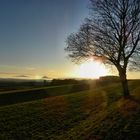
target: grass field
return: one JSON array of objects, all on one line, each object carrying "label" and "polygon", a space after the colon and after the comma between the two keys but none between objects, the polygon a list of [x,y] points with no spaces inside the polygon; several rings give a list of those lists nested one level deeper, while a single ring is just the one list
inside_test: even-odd
[{"label": "grass field", "polygon": [[31,87],[28,89],[20,89],[8,91],[4,91],[0,92],[0,106],[8,105],[13,104],[29,101],[31,101],[39,99],[46,98],[52,96],[58,96],[66,94],[71,94],[69,93],[77,92],[82,90],[89,89],[89,86],[84,84],[76,84],[74,85],[70,84],[72,85],[67,85],[51,86],[45,87],[31,88]]},{"label": "grass field", "polygon": [[136,81],[129,81],[130,89],[131,93],[131,97],[127,99],[122,99],[122,93],[120,84],[118,83],[109,84],[105,86],[96,86],[89,90],[84,90],[79,92],[71,89],[71,92],[63,92],[68,90],[68,87],[63,88],[63,90],[53,90],[49,93],[53,95],[46,98],[36,100],[28,102],[19,103],[0,107],[0,140],[57,140],[140,140],[140,81],[138,80]]}]

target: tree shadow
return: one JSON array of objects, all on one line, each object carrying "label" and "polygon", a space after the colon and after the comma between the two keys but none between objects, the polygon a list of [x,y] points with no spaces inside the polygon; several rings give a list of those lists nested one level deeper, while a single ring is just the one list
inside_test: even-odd
[{"label": "tree shadow", "polygon": [[125,117],[130,116],[136,113],[137,113],[140,108],[140,99],[139,99],[136,97],[131,95],[131,96],[123,98],[120,99],[117,103],[118,109],[121,114]]},{"label": "tree shadow", "polygon": [[140,104],[140,98],[136,97],[138,96],[132,95],[128,95],[130,96],[124,97],[124,100],[127,100]]}]

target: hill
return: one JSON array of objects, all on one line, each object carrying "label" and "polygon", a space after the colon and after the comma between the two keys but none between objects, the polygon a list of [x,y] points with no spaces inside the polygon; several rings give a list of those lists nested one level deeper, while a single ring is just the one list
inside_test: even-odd
[{"label": "hill", "polygon": [[61,95],[55,94],[50,97],[38,100],[0,107],[0,139],[5,140],[3,139],[26,140],[30,139],[37,140],[39,139],[44,140],[139,140],[140,136],[139,129],[140,131],[140,81],[139,80],[135,81],[129,81],[131,96],[130,98],[124,99],[122,97],[121,85],[117,82],[105,86],[97,85],[88,90],[77,92],[73,92],[70,94],[65,94]]}]

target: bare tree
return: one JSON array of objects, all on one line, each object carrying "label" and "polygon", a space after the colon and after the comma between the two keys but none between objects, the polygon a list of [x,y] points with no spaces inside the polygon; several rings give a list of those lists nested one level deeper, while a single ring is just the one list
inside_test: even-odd
[{"label": "bare tree", "polygon": [[129,92],[127,78],[127,68],[132,69],[140,67],[139,63],[140,59],[140,0],[91,0],[91,13],[90,18],[86,19],[86,23],[82,25],[77,33],[73,33],[68,36],[67,41],[67,46],[65,49],[69,54],[69,56],[73,61],[78,62],[87,59],[91,57],[102,60],[102,62],[107,63],[113,65],[117,68],[122,85],[123,89],[123,93],[124,97],[129,96]]}]

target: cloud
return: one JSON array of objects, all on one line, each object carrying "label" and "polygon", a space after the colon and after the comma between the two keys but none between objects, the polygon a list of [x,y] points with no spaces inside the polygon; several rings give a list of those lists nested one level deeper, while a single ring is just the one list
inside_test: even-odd
[{"label": "cloud", "polygon": [[17,74],[19,73],[9,72],[0,72],[1,75],[10,75]]},{"label": "cloud", "polygon": [[13,76],[15,77],[24,78],[28,78],[30,76],[24,75],[16,75],[18,76]]},{"label": "cloud", "polygon": [[44,76],[43,75],[42,79],[48,79],[50,77]]}]

